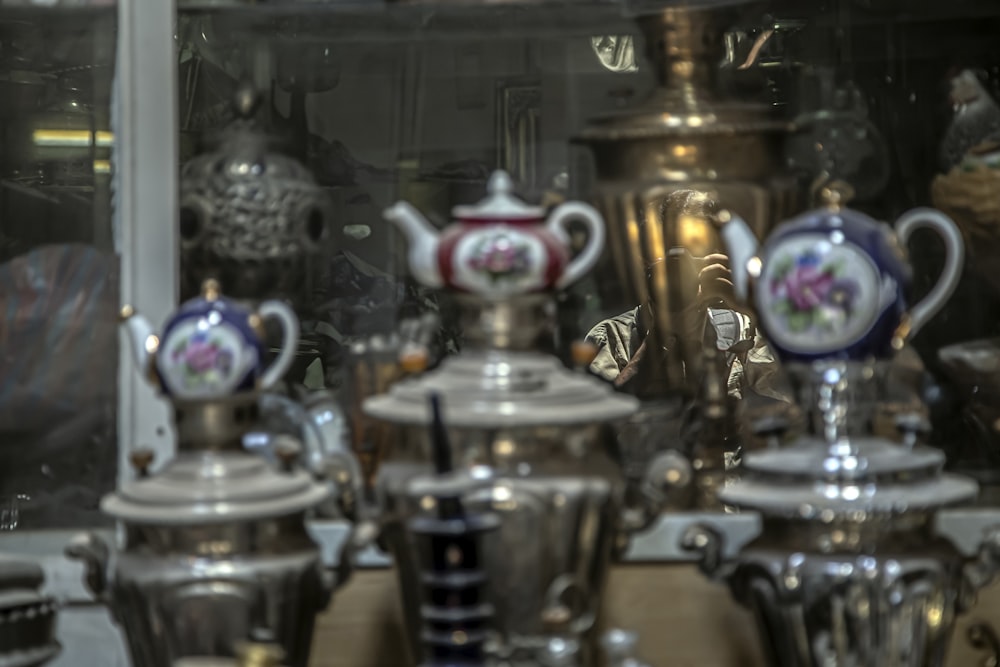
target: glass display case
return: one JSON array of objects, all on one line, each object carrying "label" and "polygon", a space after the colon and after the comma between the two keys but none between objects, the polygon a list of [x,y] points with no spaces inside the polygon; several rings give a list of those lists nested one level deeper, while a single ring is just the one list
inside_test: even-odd
[{"label": "glass display case", "polygon": [[[788,568],[785,547],[800,555],[936,560],[932,587],[946,628],[994,573],[1000,496],[997,237],[1000,160],[1000,7],[989,0],[819,0],[692,0],[571,2],[142,0],[0,3],[0,435],[0,550],[40,558],[55,596],[87,610],[65,611],[62,663],[125,661],[124,640],[82,581],[101,548],[74,542],[82,565],[61,555],[76,530],[134,546],[135,533],[101,510],[101,498],[170,473],[189,441],[191,406],[167,390],[170,370],[136,361],[166,349],[177,304],[221,294],[248,309],[255,350],[284,371],[280,381],[252,387],[249,419],[240,447],[278,471],[302,470],[331,497],[309,509],[309,535],[347,594],[351,567],[379,577],[396,561],[405,626],[397,653],[347,656],[345,664],[414,664],[430,655],[418,584],[433,564],[419,547],[441,536],[407,523],[459,500],[491,550],[538,554],[539,572],[517,560],[483,564],[476,576],[535,582],[523,599],[492,598],[488,622],[502,628],[484,650],[511,664],[614,665],[635,647],[633,636],[602,633],[618,621],[598,618],[626,589],[605,583],[610,568],[648,562],[643,578],[700,582],[695,562],[759,616],[767,665],[942,664],[971,659],[966,642],[927,630],[930,602],[906,588],[903,616],[872,614],[926,638],[907,658],[862,634],[858,601],[802,566],[802,580],[826,592],[801,617],[781,607],[747,571]],[[777,249],[791,219],[807,224],[822,247],[782,264]],[[658,628],[636,621],[640,653],[652,665],[672,663]],[[404,418],[406,401],[436,393],[464,411]],[[263,305],[277,300],[293,309],[298,331],[271,325]],[[132,340],[121,338],[119,317],[139,312],[153,324]],[[989,601],[972,643],[997,653]],[[808,463],[774,454],[805,442],[829,455]],[[504,241],[473,247],[476,225],[504,225]],[[561,280],[596,240],[604,246],[589,271]],[[813,642],[805,649],[775,629],[778,612]],[[708,664],[743,664],[708,647],[682,651]],[[216,340],[194,362],[231,369]],[[897,221],[896,236],[867,231],[868,220]],[[96,635],[115,637],[113,653],[89,653]],[[865,252],[828,261],[819,255],[845,244]],[[407,202],[423,221],[401,223],[396,202]],[[952,545],[920,552],[915,534]],[[470,474],[455,488],[428,473]],[[583,479],[610,491],[562,492]],[[379,623],[363,601],[352,622]],[[262,602],[253,623],[278,624]],[[559,654],[550,637],[585,646]],[[818,537],[806,545],[789,538],[797,529]],[[863,600],[877,608],[889,584]],[[527,223],[545,225],[552,237],[525,231]],[[620,407],[605,425],[599,405]],[[562,205],[576,213],[550,225]],[[285,651],[302,666],[306,649]],[[454,452],[446,467],[434,446]]]}]

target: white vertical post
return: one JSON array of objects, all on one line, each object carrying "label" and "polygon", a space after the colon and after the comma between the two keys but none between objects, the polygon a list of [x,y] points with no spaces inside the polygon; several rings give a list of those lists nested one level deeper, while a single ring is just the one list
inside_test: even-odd
[{"label": "white vertical post", "polygon": [[[177,187],[178,176],[177,57],[174,37],[175,9],[174,0],[118,0],[118,47],[113,122],[116,139],[114,170],[114,223],[117,250],[121,259],[121,303],[131,305],[159,327],[176,305],[178,290]],[[123,331],[120,345],[118,422],[120,483],[134,476],[127,457],[134,447],[151,447],[156,453],[156,463],[161,464],[173,456],[173,438],[166,407],[136,367]]]}]

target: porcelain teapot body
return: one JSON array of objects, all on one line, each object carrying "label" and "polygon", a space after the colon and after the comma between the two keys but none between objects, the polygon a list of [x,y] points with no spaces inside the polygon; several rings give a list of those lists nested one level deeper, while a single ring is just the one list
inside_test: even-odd
[{"label": "porcelain teapot body", "polygon": [[[512,185],[510,177],[504,171],[496,171],[489,181],[489,196],[477,205],[456,207],[453,211],[454,223],[440,233],[431,226],[418,211],[406,202],[399,202],[385,212],[385,217],[403,230],[410,243],[409,260],[411,270],[418,280],[429,287],[446,287],[457,291],[472,293],[487,299],[502,299],[517,295],[563,288],[578,279],[595,264],[603,248],[605,231],[603,220],[595,208],[579,202],[568,202],[559,206],[546,217],[544,209],[530,206],[511,195]],[[575,258],[571,258],[572,245],[567,226],[571,221],[578,221],[586,227],[589,237],[584,248]]]},{"label": "porcelain teapot body", "polygon": [[[167,320],[161,336],[157,336],[149,322],[126,306],[123,311],[137,364],[148,371],[151,378],[169,398],[181,400],[199,400],[220,398],[235,393],[269,388],[281,379],[293,361],[299,333],[298,319],[290,308],[279,301],[265,301],[254,311],[235,301],[222,297],[217,282],[210,280],[203,285],[202,295],[186,302]],[[268,318],[277,319],[284,333],[283,347],[274,362],[266,366],[263,321]]]},{"label": "porcelain teapot body", "polygon": [[[779,225],[761,247],[743,221],[733,217],[722,226],[722,234],[729,248],[736,295],[752,303],[768,341],[783,360],[803,362],[831,358],[854,360],[888,358],[908,336],[912,336],[941,308],[953,292],[961,275],[964,247],[958,228],[945,214],[932,209],[915,209],[904,214],[893,227],[875,220],[862,213],[839,206],[839,199]],[[911,304],[912,271],[904,245],[917,228],[931,228],[943,238],[946,251],[945,267],[935,287],[920,303]]]}]

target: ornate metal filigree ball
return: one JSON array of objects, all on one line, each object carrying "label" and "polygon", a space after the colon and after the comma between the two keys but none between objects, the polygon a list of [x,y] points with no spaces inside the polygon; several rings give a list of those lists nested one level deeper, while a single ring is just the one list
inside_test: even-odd
[{"label": "ornate metal filigree ball", "polygon": [[274,150],[272,140],[262,132],[253,118],[261,99],[251,87],[242,86],[233,99],[237,119],[220,134],[215,149],[194,158],[184,165],[181,172],[179,232],[181,248],[182,288],[188,297],[194,294],[205,279],[218,279],[236,299],[282,298],[300,305],[309,297],[309,276],[320,258],[328,252],[333,214],[330,200],[305,166],[291,157]]}]

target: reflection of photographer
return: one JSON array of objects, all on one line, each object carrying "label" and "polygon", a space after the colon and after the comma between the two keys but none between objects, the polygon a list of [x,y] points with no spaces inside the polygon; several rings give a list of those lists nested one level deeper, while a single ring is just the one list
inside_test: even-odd
[{"label": "reflection of photographer", "polygon": [[[596,324],[586,337],[599,348],[591,367],[592,372],[640,398],[655,400],[680,396],[688,403],[704,388],[718,395],[724,386],[730,399],[741,399],[745,427],[762,415],[778,413],[793,424],[799,424],[790,385],[762,336],[758,335],[752,317],[736,309],[728,258],[716,251],[723,245],[717,234],[719,220],[717,204],[706,194],[691,190],[677,190],[664,197],[633,231],[638,240],[627,251],[646,266],[644,282],[630,285],[641,301],[636,308]],[[901,413],[925,412],[918,395],[924,377],[922,363],[913,350],[906,347],[891,363],[886,391],[879,407],[876,428],[883,436],[897,438],[893,417]],[[705,352],[714,350],[719,353],[714,359]],[[632,280],[643,276],[632,272]]]},{"label": "reflection of photographer", "polygon": [[[743,397],[750,393],[777,400],[785,400],[786,395],[775,384],[778,367],[765,342],[757,334],[749,316],[736,311],[720,308],[706,308],[705,303],[715,302],[732,291],[728,261],[724,255],[714,254],[701,258],[692,258],[692,263],[698,270],[698,295],[687,308],[692,311],[705,311],[705,315],[695,312],[686,313],[680,320],[686,323],[689,330],[678,334],[690,341],[704,340],[709,343],[713,340],[719,349],[725,352],[729,372],[727,384],[731,396]],[[655,308],[654,304],[647,304],[598,323],[586,337],[599,347],[599,351],[591,366],[592,371],[624,390],[649,365],[644,363],[652,337],[648,335],[656,320],[653,316],[643,317],[643,309]],[[706,318],[710,328],[703,333]]]}]

